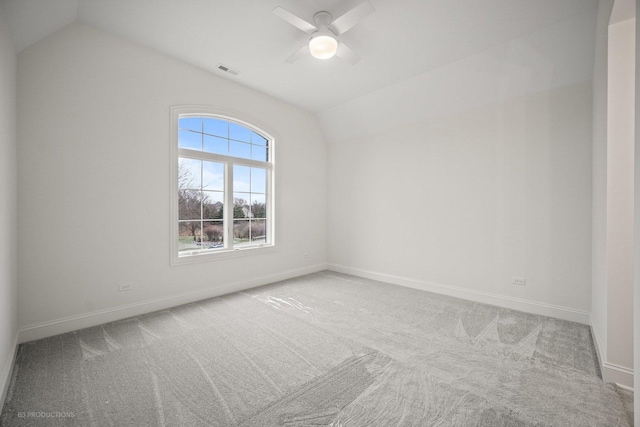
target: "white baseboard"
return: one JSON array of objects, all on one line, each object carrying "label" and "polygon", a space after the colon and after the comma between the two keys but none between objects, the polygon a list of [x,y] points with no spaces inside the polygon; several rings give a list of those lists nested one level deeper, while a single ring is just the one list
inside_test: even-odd
[{"label": "white baseboard", "polygon": [[606,354],[604,346],[599,334],[590,318],[590,327],[594,344],[595,349],[597,354],[599,366],[602,372],[603,366],[603,361],[606,360]]},{"label": "white baseboard", "polygon": [[169,308],[238,291],[244,290],[328,269],[327,265],[323,263],[307,267],[249,280],[232,283],[223,286],[184,293],[168,297],[144,301],[59,319],[53,321],[30,325],[20,328],[19,333],[19,342],[21,343],[69,332],[155,311]]},{"label": "white baseboard", "polygon": [[3,368],[0,372],[0,412],[4,405],[7,395],[9,388],[10,383],[17,352],[18,346],[18,334],[16,333],[14,337],[13,344],[12,343],[13,349],[9,358],[7,359]]},{"label": "white baseboard", "polygon": [[633,392],[634,376],[634,372],[633,370],[611,363],[605,362],[601,365],[603,381],[610,383],[615,383],[619,387],[625,390]]},{"label": "white baseboard", "polygon": [[634,376],[634,370],[611,363],[607,361],[607,353],[598,331],[592,324],[591,329],[595,347],[597,354],[603,381],[607,383],[614,383],[619,387],[624,390],[633,392]]},{"label": "white baseboard", "polygon": [[590,314],[585,311],[522,299],[443,284],[404,277],[368,271],[336,264],[329,264],[328,268],[333,271],[371,279],[393,284],[436,293],[455,297],[481,303],[498,306],[524,312],[552,317],[588,325],[590,324]]},{"label": "white baseboard", "polygon": [[622,389],[623,390],[631,393],[634,394],[634,388],[628,387],[620,384],[616,384],[618,388]]}]

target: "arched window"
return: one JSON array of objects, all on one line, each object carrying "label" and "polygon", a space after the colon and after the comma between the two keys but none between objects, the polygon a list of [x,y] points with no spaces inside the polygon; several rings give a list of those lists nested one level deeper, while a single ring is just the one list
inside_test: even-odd
[{"label": "arched window", "polygon": [[273,137],[249,123],[202,107],[198,108],[173,108],[172,168],[173,172],[173,229],[172,260],[178,263],[236,254],[243,250],[274,247],[274,242]]}]

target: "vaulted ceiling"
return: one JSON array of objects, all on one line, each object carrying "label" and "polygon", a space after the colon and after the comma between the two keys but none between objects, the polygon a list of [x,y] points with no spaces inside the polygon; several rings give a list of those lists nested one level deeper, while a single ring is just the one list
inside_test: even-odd
[{"label": "vaulted ceiling", "polygon": [[[340,128],[340,117],[374,102],[384,104],[376,114],[393,114],[392,104],[402,100],[421,114],[435,108],[455,110],[455,98],[463,97],[465,103],[481,103],[591,79],[597,0],[370,0],[376,11],[341,37],[363,59],[353,66],[337,58],[322,60],[306,57],[293,64],[284,63],[285,59],[304,44],[308,36],[270,12],[280,6],[311,21],[315,12],[325,9],[337,17],[361,1],[324,0],[1,0],[0,9],[7,19],[12,36],[19,51],[75,21],[83,22],[120,37],[133,41],[318,114],[322,122]],[[227,75],[216,68],[221,63],[239,72],[238,76]]]}]

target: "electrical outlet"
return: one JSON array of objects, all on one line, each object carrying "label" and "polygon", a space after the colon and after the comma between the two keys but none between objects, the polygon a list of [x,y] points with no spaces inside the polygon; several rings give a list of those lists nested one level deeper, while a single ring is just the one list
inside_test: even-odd
[{"label": "electrical outlet", "polygon": [[512,283],[513,285],[524,286],[526,285],[526,281],[525,278],[513,277],[512,278]]},{"label": "electrical outlet", "polygon": [[131,291],[133,288],[133,287],[132,283],[121,283],[118,288],[119,292]]}]

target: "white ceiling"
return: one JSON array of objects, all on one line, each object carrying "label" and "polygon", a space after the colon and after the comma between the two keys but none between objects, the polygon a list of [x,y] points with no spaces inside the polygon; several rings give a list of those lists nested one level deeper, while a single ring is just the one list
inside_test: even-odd
[{"label": "white ceiling", "polygon": [[[527,90],[540,90],[546,85],[568,84],[590,78],[597,0],[369,0],[377,10],[341,37],[363,59],[354,67],[336,58],[324,61],[309,57],[289,65],[283,61],[306,42],[306,35],[270,12],[273,8],[280,6],[311,21],[315,11],[326,10],[338,16],[360,1],[325,0],[1,0],[2,9],[18,50],[22,50],[76,20],[149,47],[326,117],[342,109],[376,100],[384,90],[416,98],[416,93],[445,80],[447,85],[457,88],[456,80],[441,74],[452,66],[478,70],[482,81],[491,87],[508,84],[516,88],[505,91],[520,94],[525,86]],[[239,76],[233,77],[216,70],[219,63],[239,71]],[[520,83],[503,79],[525,79]],[[501,81],[492,81],[492,74]],[[505,78],[505,69],[511,70]]]},{"label": "white ceiling", "polygon": [[331,141],[341,140],[466,111],[471,109],[573,84],[591,81],[593,72],[594,48],[584,40],[595,40],[595,26],[596,10],[588,13],[583,13],[513,40],[503,43],[430,71],[386,87],[318,113],[319,120],[326,137]]}]

